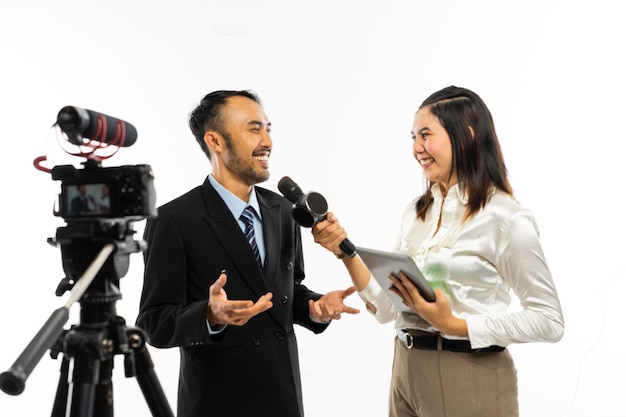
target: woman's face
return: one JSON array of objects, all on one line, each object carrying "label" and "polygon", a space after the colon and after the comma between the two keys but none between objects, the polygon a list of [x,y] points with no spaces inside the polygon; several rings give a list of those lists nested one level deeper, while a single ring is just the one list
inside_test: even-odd
[{"label": "woman's face", "polygon": [[452,172],[453,160],[452,148],[450,138],[447,132],[436,117],[431,112],[428,107],[419,110],[415,116],[411,134],[414,141],[413,148],[413,154],[422,168],[426,179],[432,183],[438,183],[444,186],[446,190],[457,183],[456,172]]}]

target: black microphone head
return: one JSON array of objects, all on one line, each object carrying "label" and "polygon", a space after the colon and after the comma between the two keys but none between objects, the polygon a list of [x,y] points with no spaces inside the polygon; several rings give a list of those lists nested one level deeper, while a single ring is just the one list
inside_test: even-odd
[{"label": "black microphone head", "polygon": [[287,175],[279,181],[278,186],[279,191],[290,201],[295,204],[299,200],[303,193],[299,186],[292,180]]},{"label": "black microphone head", "polygon": [[57,123],[61,130],[67,134],[69,142],[76,145],[82,145],[83,132],[88,128],[90,121],[90,117],[86,110],[81,108],[70,106],[64,106],[59,112],[57,116]]},{"label": "black microphone head", "polygon": [[132,124],[97,112],[72,106],[65,106],[59,112],[57,118],[57,123],[63,132],[67,134],[69,142],[76,145],[81,145],[83,138],[87,138],[104,143],[111,144],[122,147],[127,147],[133,145],[137,138],[137,130]]},{"label": "black microphone head", "polygon": [[315,215],[323,217],[327,214],[328,209],[328,205],[326,199],[320,194],[316,192],[309,192],[306,197],[306,205],[309,211]]},{"label": "black microphone head", "polygon": [[297,223],[305,227],[311,227],[326,217],[328,206],[324,197],[320,194],[316,192],[309,192],[299,199],[292,209],[292,214]]}]

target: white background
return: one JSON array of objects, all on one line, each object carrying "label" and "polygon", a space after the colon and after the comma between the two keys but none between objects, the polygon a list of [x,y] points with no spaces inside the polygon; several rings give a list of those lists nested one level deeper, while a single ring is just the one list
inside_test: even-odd
[{"label": "white background", "polygon": [[[63,275],[60,251],[46,242],[65,221],[51,213],[60,184],[32,166],[35,157],[47,154],[49,166],[83,162],[63,152],[67,144],[50,128],[65,104],[86,108],[131,122],[140,133],[136,144],[119,152],[103,166],[146,164],[153,166],[159,205],[201,183],[211,167],[186,126],[188,113],[206,93],[218,89],[252,89],[258,92],[273,123],[274,150],[267,187],[277,191],[278,180],[287,174],[304,189],[322,193],[357,245],[390,249],[404,208],[410,199],[422,192],[423,178],[411,154],[410,128],[414,111],[428,94],[452,84],[475,90],[492,110],[516,195],[522,204],[534,211],[541,228],[543,246],[559,292],[566,320],[566,334],[559,343],[511,346],[519,371],[521,416],[624,416],[623,300],[626,221],[623,208],[623,169],[625,101],[624,15],[617,1],[341,1],[113,1],[25,0],[0,4],[0,100],[1,142],[0,163],[2,236],[0,310],[0,372],[9,368],[52,312],[67,300],[53,293]],[[319,336],[298,329],[306,416],[385,416],[394,330],[364,313],[343,318]],[[31,375],[21,396],[0,395],[0,414],[4,417],[50,415],[61,363],[45,354]],[[349,286],[349,278],[339,263],[304,232],[308,286],[322,292]],[[117,356],[114,378],[116,415],[150,415],[135,379],[124,377],[122,358]],[[118,313],[134,324],[141,290],[143,264],[140,254],[132,254],[130,272],[120,281],[124,298],[117,303]],[[150,349],[157,373],[173,409],[176,403],[178,351]],[[77,322],[78,305],[74,305],[68,326]],[[348,302],[362,308],[355,295]],[[141,234],[144,221],[135,225]]]}]

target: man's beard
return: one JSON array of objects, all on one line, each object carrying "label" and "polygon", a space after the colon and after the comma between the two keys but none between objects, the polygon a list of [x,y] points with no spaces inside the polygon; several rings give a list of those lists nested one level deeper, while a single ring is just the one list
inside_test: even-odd
[{"label": "man's beard", "polygon": [[268,180],[270,175],[269,171],[265,170],[259,171],[260,170],[255,170],[253,165],[248,163],[247,161],[241,158],[234,147],[232,138],[226,131],[221,133],[224,138],[226,147],[229,153],[230,158],[225,162],[228,168],[249,185],[254,185]]}]

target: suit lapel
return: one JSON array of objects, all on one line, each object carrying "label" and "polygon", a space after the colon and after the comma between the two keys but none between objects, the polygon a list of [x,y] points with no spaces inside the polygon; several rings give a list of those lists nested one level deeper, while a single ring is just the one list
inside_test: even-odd
[{"label": "suit lapel", "polygon": [[268,292],[270,287],[267,284],[262,273],[259,269],[254,256],[248,245],[244,235],[240,230],[239,225],[226,205],[207,179],[202,187],[202,191],[207,211],[207,216],[206,220],[215,233],[216,238],[219,240],[225,251],[243,278],[258,296],[260,296]]},{"label": "suit lapel", "polygon": [[266,251],[265,260],[263,271],[267,285],[271,290],[274,286],[280,259],[282,244],[280,240],[281,212],[278,203],[272,203],[259,193],[257,193],[257,197],[261,210],[261,214],[263,221],[263,231]]},{"label": "suit lapel", "polygon": [[[277,277],[285,275],[280,273],[279,269],[284,242],[281,241],[281,226],[283,223],[280,217],[285,214],[281,211],[278,203],[269,201],[262,193],[257,192],[257,197],[261,211],[263,222],[263,228],[266,253],[263,271],[263,275],[269,289],[274,295],[281,294],[286,295],[285,288],[277,288],[288,284],[284,282],[277,282]],[[268,312],[276,321],[278,324],[283,325],[284,320],[280,315],[279,310],[272,308]],[[274,302],[278,302],[277,298]]]}]

